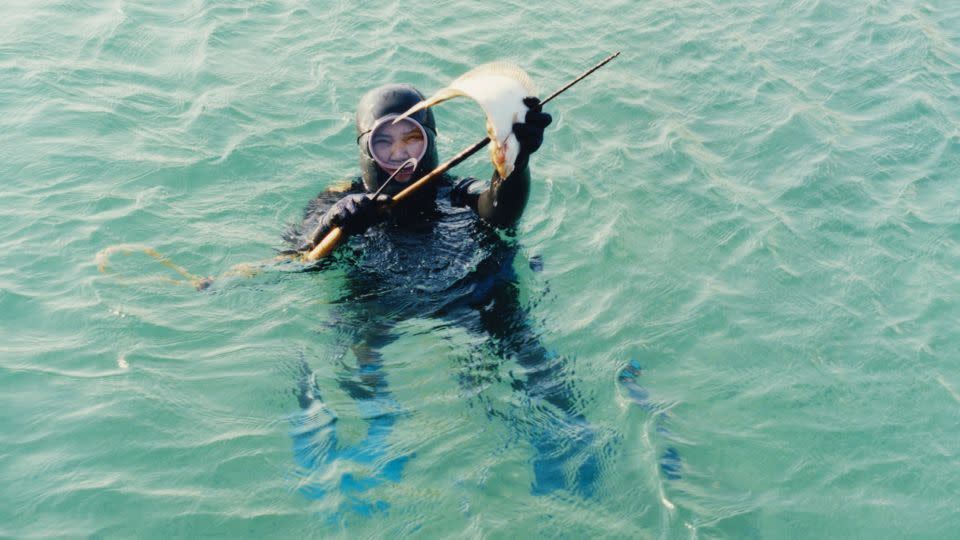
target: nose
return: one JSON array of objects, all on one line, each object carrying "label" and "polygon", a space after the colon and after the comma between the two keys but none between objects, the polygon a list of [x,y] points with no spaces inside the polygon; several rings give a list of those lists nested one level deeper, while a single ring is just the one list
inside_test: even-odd
[{"label": "nose", "polygon": [[407,145],[402,142],[397,142],[391,146],[390,159],[392,161],[403,161],[411,157],[409,150],[407,147]]}]

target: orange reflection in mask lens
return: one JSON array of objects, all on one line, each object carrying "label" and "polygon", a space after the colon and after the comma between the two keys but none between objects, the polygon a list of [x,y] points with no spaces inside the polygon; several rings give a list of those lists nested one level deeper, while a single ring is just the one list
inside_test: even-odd
[{"label": "orange reflection in mask lens", "polygon": [[395,124],[387,121],[378,126],[370,135],[370,147],[371,153],[377,162],[386,169],[396,169],[405,161],[410,158],[420,159],[424,155],[427,143],[422,128],[412,120],[405,119]]}]

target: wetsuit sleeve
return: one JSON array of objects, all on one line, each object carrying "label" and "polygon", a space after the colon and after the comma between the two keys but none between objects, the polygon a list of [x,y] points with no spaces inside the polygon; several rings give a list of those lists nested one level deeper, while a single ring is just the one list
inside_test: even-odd
[{"label": "wetsuit sleeve", "polygon": [[510,227],[516,224],[524,210],[529,196],[530,186],[530,177],[528,165],[529,155],[518,156],[513,173],[506,179],[502,179],[495,170],[489,183],[475,178],[466,178],[457,182],[451,191],[451,203],[455,206],[466,206],[471,208],[485,221],[497,227]]},{"label": "wetsuit sleeve", "polygon": [[529,154],[519,156],[515,164],[515,169],[507,179],[501,179],[499,175],[495,170],[486,190],[480,191],[474,187],[474,192],[479,191],[475,197],[467,199],[467,205],[474,209],[483,220],[497,227],[510,227],[516,224],[522,215],[529,197],[531,179],[528,166]]},{"label": "wetsuit sleeve", "polygon": [[538,150],[542,143],[544,130],[552,121],[552,116],[543,112],[540,100],[532,96],[522,100],[528,108],[524,123],[514,124],[513,129],[520,146],[520,152],[514,164],[514,170],[508,178],[502,179],[495,170],[488,185],[484,186],[475,179],[469,179],[459,182],[451,192],[451,203],[458,206],[469,206],[484,220],[497,227],[511,227],[519,221],[529,198],[530,186],[529,156]]}]

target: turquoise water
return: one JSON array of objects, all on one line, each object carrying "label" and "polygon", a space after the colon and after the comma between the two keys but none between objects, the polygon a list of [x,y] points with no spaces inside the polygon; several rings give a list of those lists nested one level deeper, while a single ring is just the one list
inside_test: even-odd
[{"label": "turquoise water", "polygon": [[[960,528],[960,185],[960,5],[949,1],[609,2],[602,6],[411,2],[355,7],[353,2],[9,2],[0,7],[0,481],[0,537],[382,537],[945,538]],[[564,489],[532,495],[534,445],[518,418],[537,424],[527,397],[510,385],[519,366],[484,348],[483,338],[429,317],[404,320],[382,354],[393,397],[402,410],[374,467],[337,462],[308,471],[297,465],[293,452],[300,361],[308,363],[345,446],[364,439],[363,411],[337,384],[355,358],[337,356],[333,303],[343,291],[342,272],[298,273],[282,267],[251,277],[225,277],[204,293],[157,278],[181,278],[141,252],[112,256],[108,274],[97,271],[97,253],[116,245],[150,246],[197,275],[218,275],[241,263],[269,258],[310,197],[356,169],[352,109],[365,90],[386,82],[409,81],[429,94],[478,63],[505,58],[521,64],[546,94],[617,49],[622,57],[547,106],[556,119],[532,165],[536,183],[519,234],[519,289],[544,347],[563,357],[582,412],[598,435],[584,455],[603,456],[597,488],[591,497]],[[467,101],[438,107],[440,156],[449,156],[484,134],[479,111]],[[336,487],[343,474],[368,475],[389,459],[410,455],[401,476],[354,495]],[[458,174],[487,175],[489,163],[478,156],[457,169]],[[660,468],[670,447],[680,455],[678,479]],[[324,497],[305,496],[308,486],[333,486]],[[643,367],[639,377],[622,371],[631,359]],[[543,271],[527,270],[525,260],[542,257]]]}]

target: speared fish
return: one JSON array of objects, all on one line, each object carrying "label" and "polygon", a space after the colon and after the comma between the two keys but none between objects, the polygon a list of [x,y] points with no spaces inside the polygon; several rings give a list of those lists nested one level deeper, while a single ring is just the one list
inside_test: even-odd
[{"label": "speared fish", "polygon": [[460,76],[449,85],[429,98],[418,103],[395,119],[394,123],[416,112],[458,96],[468,96],[479,104],[485,113],[487,134],[491,141],[491,159],[501,178],[507,178],[513,171],[515,162],[519,152],[519,144],[512,130],[513,124],[524,122],[528,107],[523,104],[523,99],[530,96],[535,96],[535,86],[529,76],[519,67],[511,63],[502,61],[481,65]]}]

